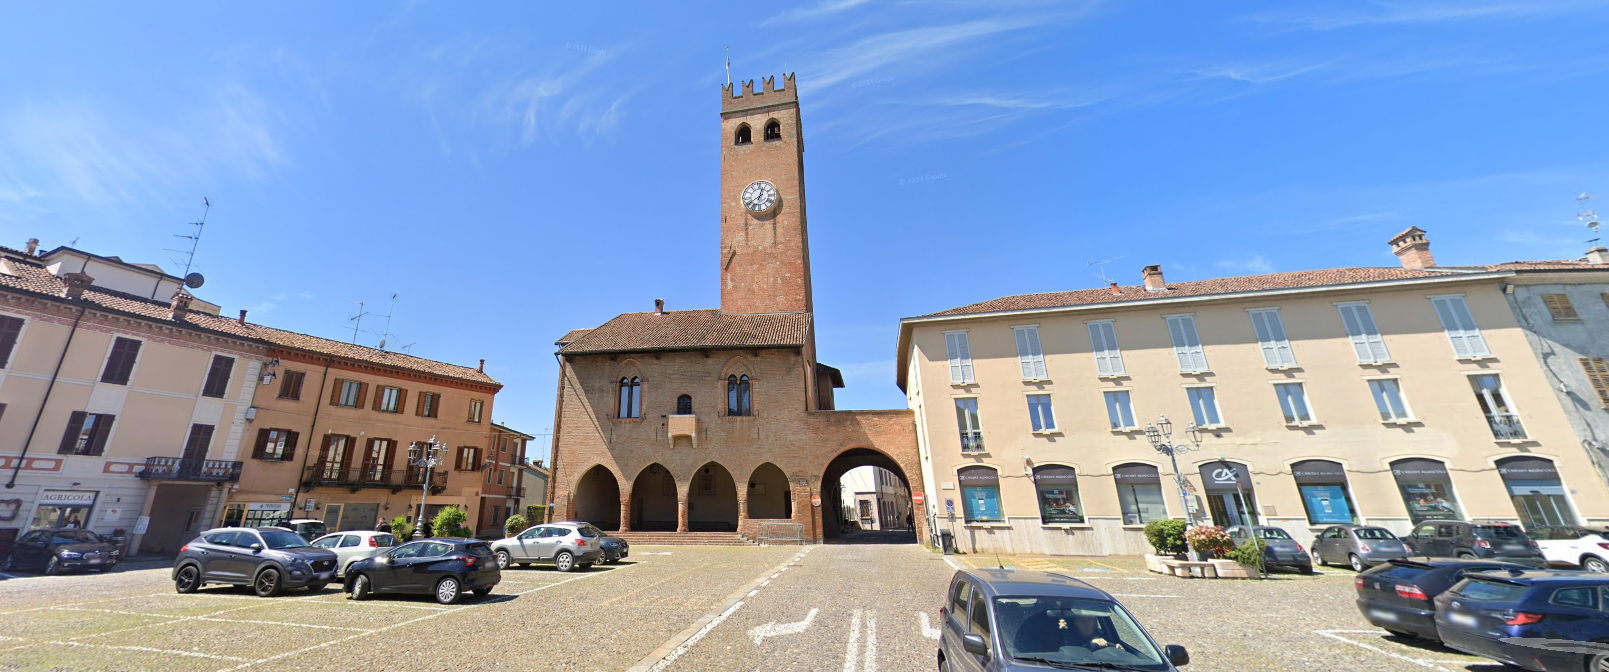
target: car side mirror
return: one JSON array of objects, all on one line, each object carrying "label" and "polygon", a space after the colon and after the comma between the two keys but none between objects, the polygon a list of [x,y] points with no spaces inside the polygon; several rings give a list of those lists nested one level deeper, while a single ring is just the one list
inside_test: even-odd
[{"label": "car side mirror", "polygon": [[258,543],[251,543],[248,548],[254,553],[260,553],[264,548],[262,544]]},{"label": "car side mirror", "polygon": [[1183,666],[1188,665],[1190,661],[1190,657],[1188,652],[1184,646],[1171,644],[1164,647],[1165,655],[1170,663],[1176,666]]},{"label": "car side mirror", "polygon": [[962,648],[968,653],[980,656],[988,656],[988,649],[987,644],[980,634],[965,634],[962,639]]}]

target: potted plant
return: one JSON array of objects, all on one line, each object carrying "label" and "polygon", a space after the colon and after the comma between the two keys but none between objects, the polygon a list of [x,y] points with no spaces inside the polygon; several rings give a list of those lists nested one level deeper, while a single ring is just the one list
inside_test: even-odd
[{"label": "potted plant", "polygon": [[1188,528],[1185,533],[1186,542],[1190,548],[1200,555],[1203,560],[1222,557],[1233,549],[1235,545],[1232,539],[1221,527],[1214,525],[1200,525]]},{"label": "potted plant", "polygon": [[[1220,577],[1229,578],[1252,578],[1266,575],[1264,563],[1265,542],[1255,537],[1234,548],[1227,553],[1227,560],[1214,563]],[[1234,567],[1228,566],[1232,560]]]},{"label": "potted plant", "polygon": [[1184,535],[1187,525],[1186,521],[1174,519],[1153,520],[1145,525],[1144,532],[1155,553],[1146,555],[1147,568],[1152,571],[1167,573],[1165,567],[1161,565],[1161,561],[1167,559],[1180,559],[1188,548]]}]

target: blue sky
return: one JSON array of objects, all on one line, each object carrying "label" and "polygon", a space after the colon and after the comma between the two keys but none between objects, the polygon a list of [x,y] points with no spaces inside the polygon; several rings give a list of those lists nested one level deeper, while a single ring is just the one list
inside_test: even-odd
[{"label": "blue sky", "polygon": [[556,375],[553,339],[665,298],[671,309],[718,307],[718,98],[727,44],[735,80],[796,71],[802,104],[820,358],[846,371],[840,407],[903,407],[891,367],[898,318],[1009,294],[1098,286],[1090,261],[1118,257],[1105,273],[1131,284],[1144,264],[1161,263],[1170,280],[1351,265],[1395,265],[1384,240],[1411,224],[1427,229],[1442,264],[1579,256],[1589,235],[1574,219],[1578,192],[1609,193],[1603,114],[1609,60],[1598,46],[1609,26],[1606,2],[1534,0],[1391,3],[921,2],[832,1],[791,3],[318,3],[8,4],[0,26],[0,188],[0,244],[19,246],[29,237],[174,268],[169,251],[208,196],[214,204],[197,260],[209,283],[197,295],[268,324],[334,338],[348,337],[355,299],[380,310],[398,293],[391,346],[469,366],[481,358],[502,383],[494,418],[534,434],[550,431]]}]

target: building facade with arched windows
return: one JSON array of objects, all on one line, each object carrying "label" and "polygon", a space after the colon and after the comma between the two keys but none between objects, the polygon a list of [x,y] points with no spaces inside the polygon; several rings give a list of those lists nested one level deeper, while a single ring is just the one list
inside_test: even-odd
[{"label": "building facade with arched windows", "polygon": [[624,313],[595,328],[574,330],[557,341],[560,369],[551,492],[554,519],[584,519],[610,531],[682,534],[730,534],[753,539],[765,521],[798,525],[806,541],[835,536],[840,527],[839,478],[850,469],[870,464],[897,474],[910,493],[922,489],[913,417],[909,409],[855,411],[834,409],[833,390],[844,386],[840,372],[816,360],[803,180],[803,144],[798,100],[791,75],[778,87],[768,78],[756,92],[752,80],[735,96],[731,86],[724,88],[721,113],[721,308],[670,311],[658,300],[652,312]]},{"label": "building facade with arched windows", "polygon": [[[1436,265],[1424,232],[1414,227],[1390,240],[1401,267],[1328,269],[1168,284],[1158,266],[1144,268],[1142,285],[1011,296],[902,320],[898,379],[917,420],[929,514],[939,529],[953,529],[962,550],[1070,554],[1149,553],[1142,531],[1146,521],[1172,517],[1226,525],[1257,523],[1282,526],[1300,541],[1335,523],[1375,523],[1404,535],[1423,520],[1513,521],[1531,528],[1609,523],[1604,446],[1609,398],[1609,283],[1609,251],[1598,248],[1579,260],[1450,267]],[[1187,442],[1187,424],[1202,428],[1201,450],[1179,456],[1179,473],[1153,447],[1144,430],[1163,416],[1171,421],[1174,441]]]}]

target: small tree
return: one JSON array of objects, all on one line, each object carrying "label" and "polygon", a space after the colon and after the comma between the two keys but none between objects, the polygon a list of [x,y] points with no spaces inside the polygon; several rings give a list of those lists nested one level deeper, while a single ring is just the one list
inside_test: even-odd
[{"label": "small tree", "polygon": [[1256,567],[1259,573],[1266,573],[1264,550],[1267,543],[1255,537],[1250,540],[1241,544],[1228,553],[1228,557],[1245,566]]},{"label": "small tree", "polygon": [[432,521],[431,530],[436,537],[473,537],[473,532],[463,525],[467,520],[467,513],[462,509],[456,506],[450,506],[442,508]]},{"label": "small tree", "polygon": [[393,535],[402,540],[406,540],[410,538],[412,534],[413,526],[410,520],[407,516],[397,516],[391,522],[391,531]]},{"label": "small tree", "polygon": [[505,535],[511,537],[524,530],[528,526],[525,516],[518,514],[514,514],[505,521]]},{"label": "small tree", "polygon": [[1179,555],[1184,553],[1187,549],[1184,533],[1188,525],[1184,520],[1173,519],[1153,520],[1145,525],[1144,531],[1147,539],[1155,551],[1157,555]]}]

